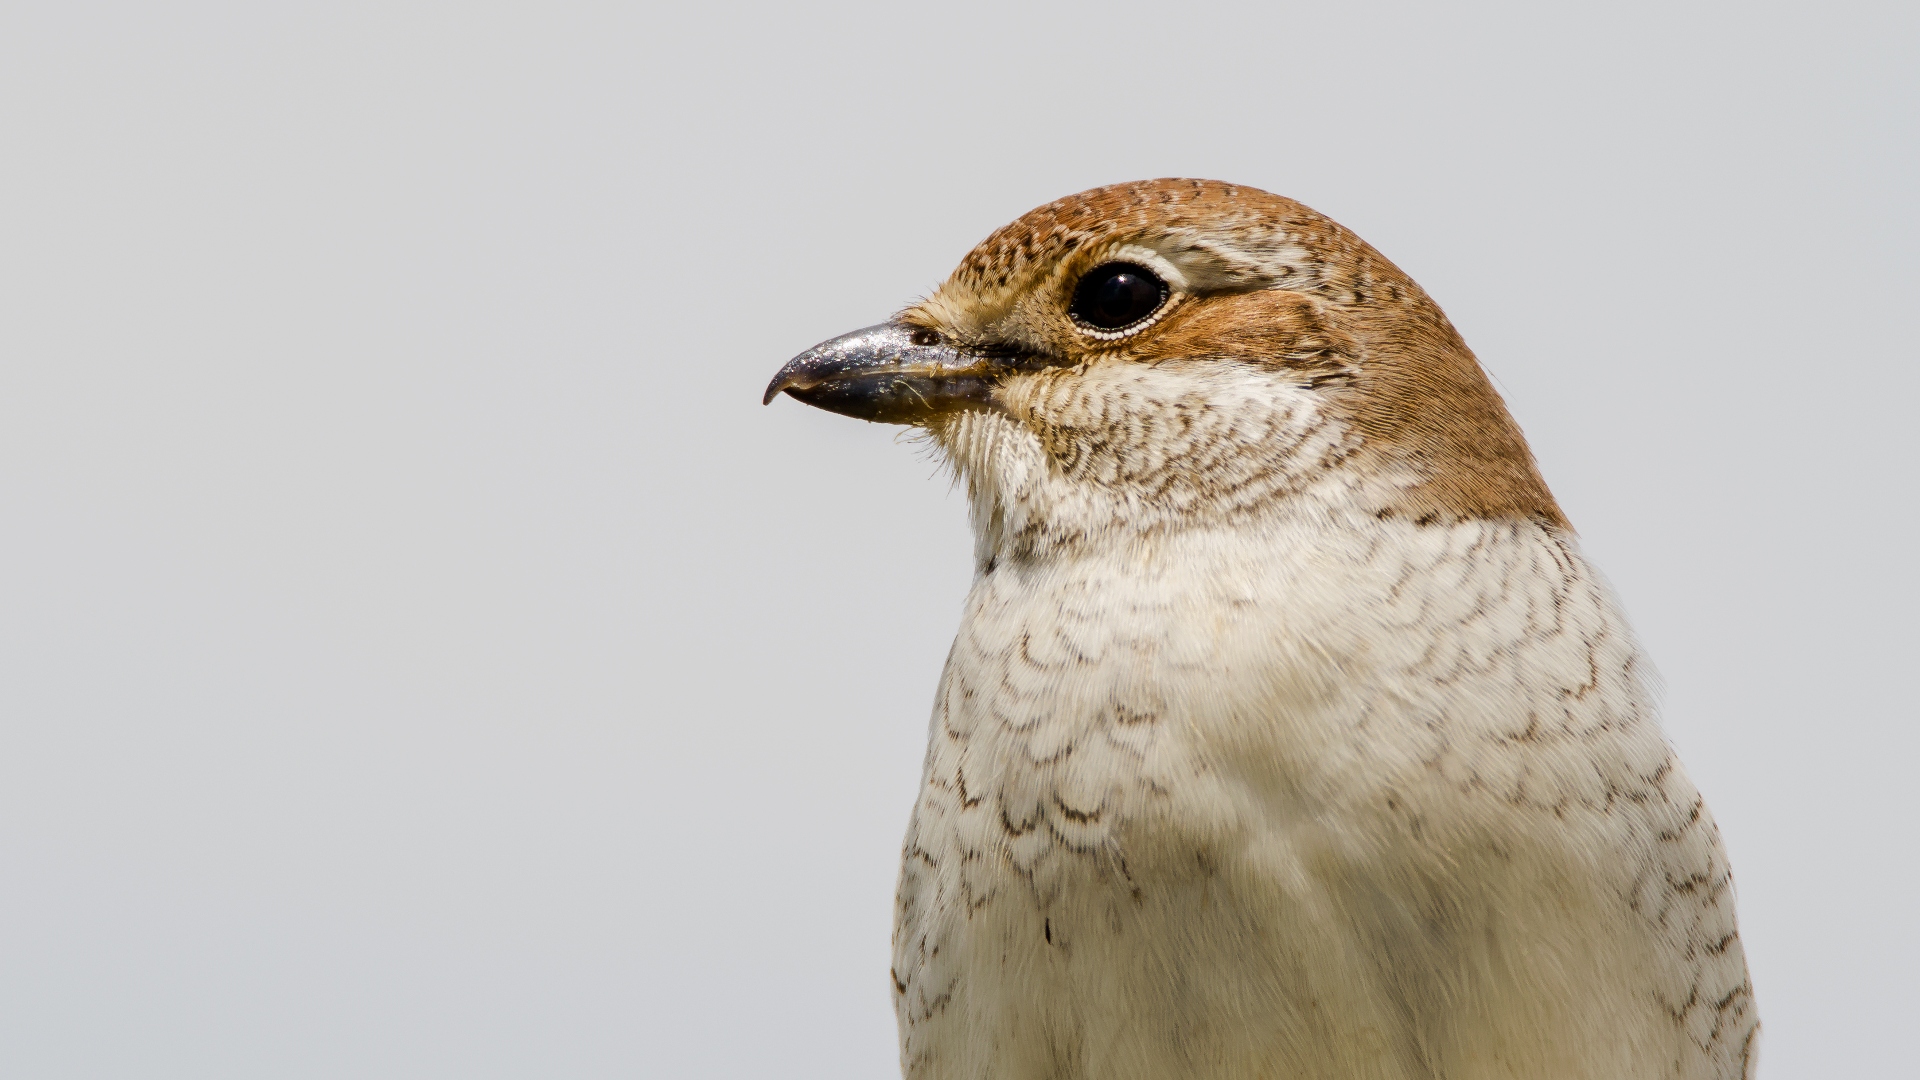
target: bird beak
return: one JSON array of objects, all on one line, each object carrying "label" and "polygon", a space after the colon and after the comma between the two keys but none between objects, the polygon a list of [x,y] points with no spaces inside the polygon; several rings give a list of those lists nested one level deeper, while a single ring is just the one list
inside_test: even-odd
[{"label": "bird beak", "polygon": [[766,389],[763,405],[783,391],[801,401],[826,410],[875,422],[913,425],[959,408],[989,406],[993,384],[1010,368],[1009,359],[960,350],[936,332],[899,323],[884,323],[828,340],[796,356],[778,372]]}]

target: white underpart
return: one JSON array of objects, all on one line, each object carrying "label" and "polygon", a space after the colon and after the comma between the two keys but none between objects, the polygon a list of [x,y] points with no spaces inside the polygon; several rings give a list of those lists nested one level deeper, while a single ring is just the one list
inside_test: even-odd
[{"label": "white underpart", "polygon": [[1323,417],[1317,397],[1280,376],[1234,364],[1201,360],[1145,366],[1121,361],[1098,365],[1067,380],[1038,380],[1010,391],[1009,411],[1025,416],[1039,412],[1051,426],[1101,433],[1088,441],[1126,453],[1071,450],[1063,458],[1049,457],[1032,428],[995,412],[965,412],[936,435],[967,488],[980,565],[999,558],[1069,558],[1087,544],[1143,543],[1202,524],[1239,528],[1281,514],[1313,513],[1318,508],[1378,502],[1355,487],[1377,488],[1380,495],[1413,481],[1408,477],[1364,476],[1332,467],[1352,451],[1353,443],[1341,426]]},{"label": "white underpart", "polygon": [[[1137,368],[1089,375],[1111,391],[1210,396],[1215,414],[1284,417],[1239,444],[1250,457],[1287,445],[1268,480],[1290,493],[1245,507],[1184,505],[1177,460],[1162,470],[1157,503],[1126,482],[1088,483],[1099,462],[1063,471],[1028,427],[999,414],[976,414],[939,434],[970,488],[981,562],[933,712],[923,789],[907,839],[897,915],[894,974],[906,1075],[929,1080],[1094,1080],[1735,1078],[1752,1065],[1750,1004],[1718,833],[1656,727],[1636,648],[1611,598],[1566,534],[1530,523],[1476,521],[1427,527],[1365,513],[1367,487],[1396,481],[1298,465],[1337,455],[1345,435],[1266,373],[1196,382]],[[1269,395],[1257,411],[1230,408],[1241,393]]]}]

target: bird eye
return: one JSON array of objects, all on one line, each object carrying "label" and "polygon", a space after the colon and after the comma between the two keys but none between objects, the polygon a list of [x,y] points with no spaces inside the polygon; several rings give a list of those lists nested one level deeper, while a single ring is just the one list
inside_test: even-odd
[{"label": "bird eye", "polygon": [[1160,308],[1168,296],[1168,289],[1164,282],[1145,267],[1129,263],[1108,263],[1095,268],[1082,277],[1075,290],[1068,312],[1076,319],[1095,329],[1106,331],[1123,329],[1146,318]]}]

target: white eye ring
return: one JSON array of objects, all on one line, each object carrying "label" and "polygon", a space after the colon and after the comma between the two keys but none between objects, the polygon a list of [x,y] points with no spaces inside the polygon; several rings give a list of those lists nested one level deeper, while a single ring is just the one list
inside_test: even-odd
[{"label": "white eye ring", "polygon": [[1094,327],[1077,318],[1070,318],[1075,330],[1082,336],[1105,342],[1117,341],[1134,336],[1162,321],[1168,312],[1173,310],[1183,298],[1182,294],[1169,291],[1165,299],[1148,315],[1136,322],[1111,331]]},{"label": "white eye ring", "polygon": [[1069,307],[1069,315],[1084,329],[1095,334],[1123,334],[1143,325],[1165,306],[1171,297],[1171,288],[1158,275],[1144,266],[1128,262],[1106,262],[1091,268],[1077,282]]},{"label": "white eye ring", "polygon": [[1185,276],[1156,251],[1136,244],[1125,244],[1108,249],[1079,275],[1068,298],[1068,317],[1077,333],[1097,341],[1112,342],[1133,336],[1160,322],[1187,295]]}]

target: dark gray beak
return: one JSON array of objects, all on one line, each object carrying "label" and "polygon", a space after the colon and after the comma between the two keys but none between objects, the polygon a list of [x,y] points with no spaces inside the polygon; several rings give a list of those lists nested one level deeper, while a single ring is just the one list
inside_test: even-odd
[{"label": "dark gray beak", "polygon": [[960,408],[988,406],[993,384],[1010,366],[1007,359],[959,350],[935,331],[890,322],[859,330],[819,344],[790,360],[769,383],[762,403],[769,403],[781,392],[821,409],[876,422],[911,425]]}]

